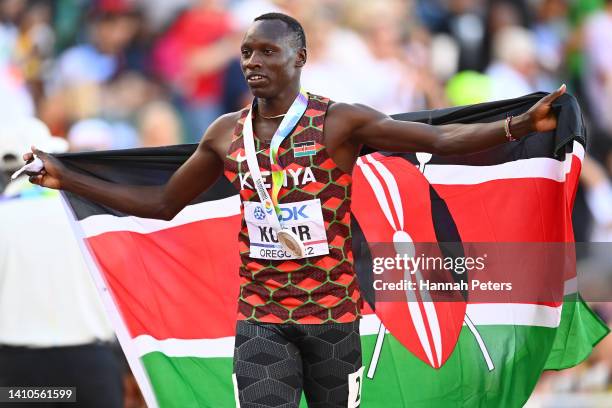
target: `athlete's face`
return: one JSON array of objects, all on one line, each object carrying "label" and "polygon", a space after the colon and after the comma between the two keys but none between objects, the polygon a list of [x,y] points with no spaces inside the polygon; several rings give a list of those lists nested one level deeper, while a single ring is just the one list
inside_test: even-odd
[{"label": "athlete's face", "polygon": [[265,20],[255,22],[248,30],[241,44],[241,62],[242,70],[248,85],[254,96],[262,98],[271,98],[277,96],[290,85],[299,82],[301,68],[306,60],[306,49],[296,49],[293,35],[284,22],[277,20]]}]

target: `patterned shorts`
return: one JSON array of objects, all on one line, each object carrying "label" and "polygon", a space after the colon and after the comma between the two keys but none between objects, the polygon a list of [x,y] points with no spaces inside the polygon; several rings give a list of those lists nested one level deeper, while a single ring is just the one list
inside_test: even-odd
[{"label": "patterned shorts", "polygon": [[273,407],[294,408],[298,407],[303,389],[309,408],[359,407],[362,366],[359,320],[351,323],[309,324],[275,324],[238,321],[235,340],[234,363],[234,383],[239,399],[240,408],[256,408]]}]

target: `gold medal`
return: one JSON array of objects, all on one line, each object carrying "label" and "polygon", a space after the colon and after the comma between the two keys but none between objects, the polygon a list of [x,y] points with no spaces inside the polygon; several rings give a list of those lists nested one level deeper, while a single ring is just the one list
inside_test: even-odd
[{"label": "gold medal", "polygon": [[287,229],[283,229],[277,232],[277,237],[280,244],[287,250],[295,256],[300,258],[304,257],[305,253],[305,249],[304,245],[295,233]]}]

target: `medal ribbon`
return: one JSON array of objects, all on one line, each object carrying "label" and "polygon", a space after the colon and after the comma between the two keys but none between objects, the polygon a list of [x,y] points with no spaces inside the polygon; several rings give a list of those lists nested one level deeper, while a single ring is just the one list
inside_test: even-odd
[{"label": "medal ribbon", "polygon": [[[256,155],[254,141],[252,121],[252,114],[253,110],[256,106],[256,100],[255,98],[244,123],[243,132],[245,151],[247,162],[254,184],[256,190],[263,206],[268,220],[273,228],[277,230],[283,229],[280,222],[281,211],[278,202],[278,198],[279,192],[284,180],[282,168],[279,163],[279,148],[281,144],[301,118],[306,110],[308,102],[308,96],[302,88],[285,115],[273,136],[270,148],[270,156],[272,180],[272,194],[271,197],[264,185]],[[272,216],[274,212],[277,216]]]}]

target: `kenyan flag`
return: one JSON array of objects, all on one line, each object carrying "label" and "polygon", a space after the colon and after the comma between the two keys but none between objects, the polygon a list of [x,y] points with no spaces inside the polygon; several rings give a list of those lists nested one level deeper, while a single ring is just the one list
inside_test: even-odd
[{"label": "kenyan flag", "polygon": [[[584,151],[584,130],[576,100],[565,95],[559,102],[559,127],[556,133],[533,135],[518,143],[508,143],[480,154],[444,158],[426,155],[372,153],[361,157],[355,169],[353,198],[355,254],[361,286],[368,302],[361,324],[364,363],[366,374],[361,395],[361,407],[519,407],[526,401],[543,370],[571,367],[584,359],[608,330],[579,298],[575,274],[559,276],[564,302],[471,302],[469,296],[454,302],[428,302],[424,293],[406,303],[381,301],[372,289],[372,259],[367,243],[392,242],[394,236],[410,235],[414,241],[511,242],[572,242],[571,209]],[[231,374],[238,284],[238,233],[240,225],[240,200],[230,184],[223,179],[169,222],[127,216],[67,193],[65,198],[94,277],[123,349],[150,407],[233,407],[235,403]],[[162,184],[196,147],[187,145],[174,147],[62,155],[61,160],[70,167],[113,182],[129,184]],[[535,95],[514,100],[399,116],[398,119],[435,123],[491,121],[524,111],[542,95]]]}]

